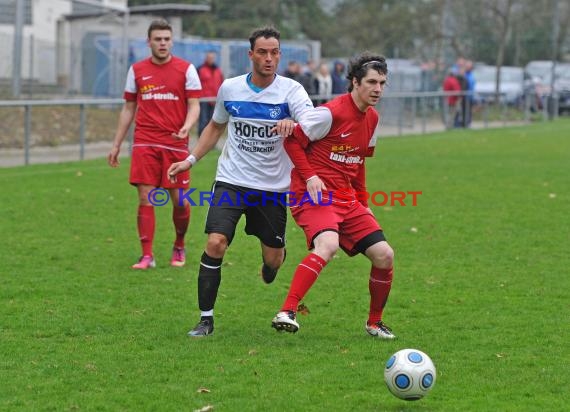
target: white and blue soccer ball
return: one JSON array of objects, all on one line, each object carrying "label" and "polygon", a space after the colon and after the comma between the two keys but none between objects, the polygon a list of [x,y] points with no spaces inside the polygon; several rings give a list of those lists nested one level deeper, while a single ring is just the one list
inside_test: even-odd
[{"label": "white and blue soccer ball", "polygon": [[388,388],[392,394],[401,399],[412,401],[421,399],[431,390],[435,383],[436,379],[436,370],[432,361],[428,355],[421,351],[416,349],[404,349],[397,352],[390,357],[386,363],[384,374],[385,382]]}]

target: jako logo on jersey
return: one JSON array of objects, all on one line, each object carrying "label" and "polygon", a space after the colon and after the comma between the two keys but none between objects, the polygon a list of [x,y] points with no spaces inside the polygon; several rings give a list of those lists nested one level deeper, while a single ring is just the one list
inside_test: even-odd
[{"label": "jako logo on jersey", "polygon": [[275,106],[275,107],[269,110],[270,117],[273,119],[278,118],[280,118],[279,117],[281,113],[281,109],[279,106]]},{"label": "jako logo on jersey", "polygon": [[234,132],[236,136],[249,138],[254,137],[269,138],[277,135],[277,133],[270,130],[274,127],[269,125],[257,127],[247,124],[240,122],[234,122]]},{"label": "jako logo on jersey", "polygon": [[146,93],[141,96],[142,100],[169,100],[176,101],[180,98],[172,93]]}]

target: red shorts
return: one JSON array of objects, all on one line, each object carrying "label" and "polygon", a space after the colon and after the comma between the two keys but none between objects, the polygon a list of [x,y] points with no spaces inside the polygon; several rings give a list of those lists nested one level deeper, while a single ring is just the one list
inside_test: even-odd
[{"label": "red shorts", "polygon": [[313,242],[314,238],[322,232],[330,230],[339,233],[339,245],[350,257],[359,253],[355,248],[356,244],[366,236],[378,230],[382,230],[375,218],[360,202],[349,202],[342,204],[321,205],[306,203],[301,206],[291,208],[292,215],[297,224],[304,230],[306,237],[308,250],[314,247]]},{"label": "red shorts", "polygon": [[184,160],[188,157],[188,152],[169,150],[161,147],[145,146],[134,146],[132,152],[130,175],[129,182],[133,185],[142,184],[169,189],[172,188],[187,188],[190,180],[189,170],[178,174],[176,183],[171,183],[168,178],[167,171],[171,164],[180,161]]}]

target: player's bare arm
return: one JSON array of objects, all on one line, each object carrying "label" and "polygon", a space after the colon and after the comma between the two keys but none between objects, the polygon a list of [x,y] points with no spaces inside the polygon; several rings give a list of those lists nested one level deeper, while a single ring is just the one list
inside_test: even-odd
[{"label": "player's bare arm", "polygon": [[216,144],[226,128],[227,123],[216,123],[215,121],[211,120],[202,133],[195,148],[192,151],[188,158],[180,162],[173,163],[169,168],[167,172],[171,182],[176,182],[176,175],[191,168],[194,164],[209,152]]},{"label": "player's bare arm", "polygon": [[119,115],[118,124],[114,139],[112,148],[108,155],[108,164],[112,167],[118,167],[120,163],[118,156],[119,156],[121,146],[135,115],[137,105],[135,101],[127,101],[123,106]]},{"label": "player's bare arm", "polygon": [[187,138],[191,129],[197,121],[199,117],[200,110],[199,99],[195,98],[190,98],[192,99],[188,99],[188,109],[186,118],[184,124],[177,133],[172,133],[172,136],[177,139],[183,139]]}]

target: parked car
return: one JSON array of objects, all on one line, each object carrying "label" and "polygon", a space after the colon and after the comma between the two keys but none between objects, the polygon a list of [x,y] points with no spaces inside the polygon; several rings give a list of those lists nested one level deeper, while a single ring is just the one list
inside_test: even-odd
[{"label": "parked car", "polygon": [[[523,68],[512,66],[502,66],[500,73],[500,81],[499,90],[501,102],[511,105],[518,105],[522,100],[524,93],[524,72]],[[475,82],[474,98],[476,103],[491,102],[495,100],[496,88],[496,80],[497,70],[495,66],[483,65],[478,65],[473,70]]]},{"label": "parked car", "polygon": [[[531,104],[531,108],[541,110],[544,106],[546,97],[551,94],[552,80],[552,61],[530,61],[525,68],[525,91],[532,96]],[[560,114],[570,110],[570,63],[557,63],[555,69],[554,90],[558,97],[558,108]]]}]

